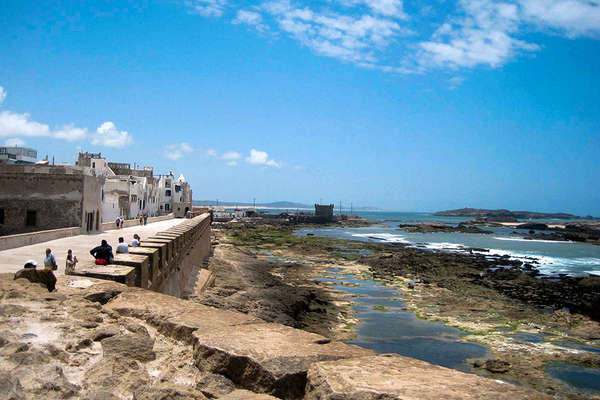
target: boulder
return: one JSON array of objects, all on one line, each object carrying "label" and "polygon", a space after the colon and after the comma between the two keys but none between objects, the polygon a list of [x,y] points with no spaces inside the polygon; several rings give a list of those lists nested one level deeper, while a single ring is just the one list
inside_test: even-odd
[{"label": "boulder", "polygon": [[203,371],[224,375],[238,385],[255,392],[272,394],[285,399],[296,399],[303,397],[306,381],[306,373],[311,364],[318,361],[373,355],[372,351],[339,342],[331,342],[322,336],[275,323],[253,323],[214,329],[194,331],[194,357],[198,368]]},{"label": "boulder", "polygon": [[517,399],[540,400],[550,400],[551,397],[535,391],[499,381],[465,373],[394,354],[380,355],[314,363],[308,370],[305,400],[312,400],[429,400],[510,400]]},{"label": "boulder", "polygon": [[510,363],[507,362],[502,360],[496,359],[491,359],[486,361],[484,365],[485,369],[491,372],[496,373],[505,373],[509,371],[510,367]]},{"label": "boulder", "polygon": [[26,279],[33,283],[39,283],[46,287],[50,293],[55,290],[55,288],[57,279],[52,271],[43,269],[42,270],[38,270],[34,268],[29,268],[25,269],[21,269],[15,273],[14,279]]}]

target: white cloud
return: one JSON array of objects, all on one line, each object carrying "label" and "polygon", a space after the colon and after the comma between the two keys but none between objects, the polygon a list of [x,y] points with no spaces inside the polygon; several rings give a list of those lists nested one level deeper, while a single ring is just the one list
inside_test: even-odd
[{"label": "white cloud", "polygon": [[194,150],[192,146],[185,142],[180,142],[182,143],[168,145],[163,153],[166,157],[172,160],[176,160],[181,158],[187,153],[193,152]]},{"label": "white cloud", "polygon": [[6,98],[7,94],[6,90],[1,86],[0,87],[0,106],[3,103]]},{"label": "white cloud", "polygon": [[0,137],[17,136],[37,137],[42,136],[51,136],[51,131],[48,125],[46,124],[39,123],[30,119],[30,115],[26,113],[22,114],[14,113],[10,111],[2,111],[0,114]]},{"label": "white cloud", "polygon": [[[323,10],[295,7],[287,0],[277,0],[263,4],[262,9],[274,19],[281,30],[319,54],[356,63],[373,63],[378,61],[376,53],[382,51],[392,40],[401,35],[406,35],[410,33],[408,29],[401,27],[397,21],[391,18],[371,14],[357,15],[342,14],[325,9]],[[378,5],[383,8],[383,3],[374,1],[366,1]]]},{"label": "white cloud", "polygon": [[233,160],[230,161],[226,163],[228,164],[226,165],[231,166],[236,166],[238,165],[237,161]]},{"label": "white cloud", "polygon": [[108,121],[105,122],[97,128],[96,132],[92,138],[91,143],[94,145],[99,145],[109,147],[119,148],[123,148],[133,142],[133,139],[130,134],[126,131],[119,131],[116,127],[113,122]]},{"label": "white cloud", "polygon": [[184,142],[180,143],[181,150],[187,153],[192,152],[194,151],[193,147],[188,144],[189,143]]},{"label": "white cloud", "polygon": [[463,77],[456,76],[451,78],[448,81],[449,85],[449,89],[452,90],[456,89],[463,83],[464,79]]},{"label": "white cloud", "polygon": [[537,45],[525,42],[512,36],[517,32],[520,23],[519,10],[515,4],[494,2],[490,0],[462,0],[460,3],[465,12],[464,18],[456,20],[452,19],[444,24],[435,32],[430,41],[420,43],[421,50],[418,61],[423,65],[430,66],[472,67],[482,64],[497,68],[519,51],[532,51],[540,49]]},{"label": "white cloud", "polygon": [[25,145],[27,143],[19,138],[9,138],[4,142],[4,146],[11,147],[21,147]]},{"label": "white cloud", "polygon": [[249,157],[245,158],[247,162],[253,165],[259,165],[275,167],[280,167],[279,163],[272,159],[269,159],[267,152],[261,151],[255,149],[251,149]]},{"label": "white cloud", "polygon": [[200,14],[207,17],[217,17],[222,16],[227,5],[227,0],[187,0],[186,4],[192,12]]},{"label": "white cloud", "polygon": [[357,5],[361,4],[366,6],[370,8],[374,13],[382,15],[391,17],[391,16],[403,19],[407,18],[407,16],[403,10],[403,2],[400,0],[342,0],[342,3],[345,3],[349,5]]},{"label": "white cloud", "polygon": [[241,158],[241,154],[235,151],[228,151],[221,156],[221,159],[226,160],[232,161],[237,160]]},{"label": "white cloud", "polygon": [[561,30],[565,32],[569,37],[586,36],[597,36],[600,32],[600,1],[596,0],[519,0],[522,10],[523,17],[528,21],[539,25],[543,28],[545,26]]},{"label": "white cloud", "polygon": [[54,138],[63,139],[68,141],[72,141],[81,140],[87,138],[88,132],[86,128],[78,128],[72,124],[68,124],[62,128],[54,131],[53,134]]},{"label": "white cloud", "polygon": [[217,157],[218,155],[218,153],[213,149],[207,149],[206,152],[207,155],[211,157]]},{"label": "white cloud", "polygon": [[234,24],[243,24],[252,26],[259,31],[264,31],[268,29],[267,25],[263,24],[263,19],[261,14],[257,12],[245,10],[238,10],[237,14],[235,18],[232,22]]}]

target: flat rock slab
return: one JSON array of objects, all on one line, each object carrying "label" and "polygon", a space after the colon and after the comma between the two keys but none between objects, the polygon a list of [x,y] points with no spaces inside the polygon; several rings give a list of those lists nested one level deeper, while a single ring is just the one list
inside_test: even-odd
[{"label": "flat rock slab", "polygon": [[306,372],[313,362],[374,355],[372,351],[339,342],[332,342],[322,336],[275,323],[254,323],[216,329],[198,330],[194,332],[194,358],[199,369],[205,371],[224,375],[238,385],[255,392],[272,394],[285,399],[295,399],[302,398],[306,384]]},{"label": "flat rock slab", "polygon": [[142,319],[156,327],[163,333],[175,338],[191,343],[196,340],[191,334],[197,330],[206,331],[221,330],[227,327],[263,322],[262,320],[246,314],[230,311],[222,310],[170,296],[135,288],[132,288],[118,296],[103,306],[105,309],[112,310],[122,315],[131,316]]},{"label": "flat rock slab", "polygon": [[386,354],[375,356],[314,363],[309,369],[305,400],[436,400],[440,399],[453,400],[551,400],[550,396],[528,389],[471,374],[465,373],[394,354]]}]

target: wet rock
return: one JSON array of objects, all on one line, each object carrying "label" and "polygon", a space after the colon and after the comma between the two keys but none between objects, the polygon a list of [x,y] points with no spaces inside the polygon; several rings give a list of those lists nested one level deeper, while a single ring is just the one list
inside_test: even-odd
[{"label": "wet rock", "polygon": [[49,270],[25,269],[21,269],[15,273],[14,279],[26,279],[30,282],[35,283],[39,283],[46,287],[49,292],[54,291],[56,283],[56,278],[53,272]]},{"label": "wet rock", "polygon": [[156,356],[153,350],[154,341],[149,335],[135,334],[123,334],[119,333],[119,334],[101,340],[104,357],[116,357],[129,358],[143,362],[155,360]]},{"label": "wet rock", "polygon": [[353,358],[334,361],[315,362],[308,370],[305,400],[333,400],[344,399],[379,400],[403,400],[408,399],[431,400],[443,399],[480,400],[488,399],[501,400],[526,399],[533,400],[550,400],[550,397],[532,390],[465,373],[394,354],[385,354],[376,356]]},{"label": "wet rock", "polygon": [[209,373],[201,377],[196,383],[196,389],[200,391],[205,395],[211,398],[219,398],[235,390],[235,386],[232,381],[222,375],[214,374]]},{"label": "wet rock", "polygon": [[293,399],[302,397],[306,381],[306,372],[311,364],[320,360],[331,360],[369,355],[374,354],[368,350],[338,342],[318,344],[324,337],[278,324],[266,323],[255,323],[194,332],[194,357],[198,368],[203,371],[224,375],[238,385],[255,392],[272,394],[278,397]]},{"label": "wet rock", "polygon": [[496,373],[505,373],[509,371],[510,369],[510,363],[507,362],[502,360],[496,359],[490,359],[492,360],[487,360],[484,365],[485,369],[491,372]]}]

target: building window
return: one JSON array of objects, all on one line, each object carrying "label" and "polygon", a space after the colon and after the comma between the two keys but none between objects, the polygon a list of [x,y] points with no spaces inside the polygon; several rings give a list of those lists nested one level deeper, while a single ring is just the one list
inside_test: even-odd
[{"label": "building window", "polygon": [[165,195],[168,197],[172,196],[171,195],[171,190],[166,190]]},{"label": "building window", "polygon": [[171,186],[171,182],[167,180],[166,182],[165,180],[165,186],[166,188],[170,188]]},{"label": "building window", "polygon": [[92,162],[92,168],[95,168],[95,162]]},{"label": "building window", "polygon": [[165,204],[165,211],[170,211],[170,205],[169,204]]},{"label": "building window", "polygon": [[26,226],[37,226],[37,211],[33,210],[27,210],[26,213]]},{"label": "building window", "polygon": [[0,224],[4,224],[5,222],[4,223],[5,215],[3,207],[1,210],[0,208]]},{"label": "building window", "polygon": [[137,202],[137,195],[132,195],[131,198],[131,202]]},{"label": "building window", "polygon": [[175,185],[175,191],[178,192],[181,190],[181,186],[179,185]]}]

